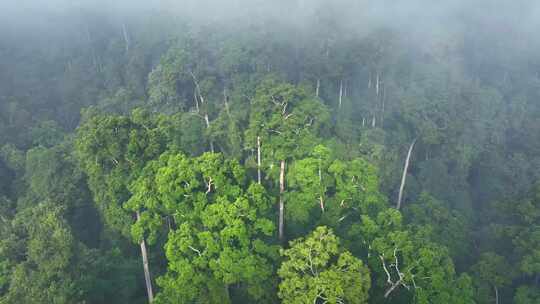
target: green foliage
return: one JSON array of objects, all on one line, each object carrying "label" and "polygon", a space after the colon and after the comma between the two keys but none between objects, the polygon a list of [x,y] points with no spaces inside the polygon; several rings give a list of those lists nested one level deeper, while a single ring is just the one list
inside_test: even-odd
[{"label": "green foliage", "polygon": [[[137,15],[138,5],[103,11],[76,6],[55,11],[54,19],[44,12],[13,32],[1,27],[0,74],[0,303],[144,303],[146,294],[136,242],[148,242],[151,275],[159,303],[278,303],[278,296],[289,303],[366,303],[368,296],[372,303],[455,303],[492,302],[496,292],[502,303],[537,303],[540,272],[540,188],[533,185],[540,180],[540,93],[538,43],[522,22],[502,22],[488,11],[466,6],[457,14],[422,23],[426,31],[408,27],[415,22],[395,22],[373,27],[374,7],[342,0],[305,5],[304,1],[229,4],[224,19],[217,4],[203,11],[186,3],[179,16],[174,10],[160,9]],[[285,200],[285,226],[293,247],[282,250],[281,285],[276,270],[280,264],[274,222],[280,198]],[[397,197],[406,151],[413,138],[417,138],[405,184],[403,215],[387,205]],[[317,268],[306,270],[310,245],[317,248]],[[281,160],[286,163],[284,194],[278,187]],[[512,13],[513,5],[500,5],[501,10],[520,21],[531,19]],[[383,4],[384,12],[398,11],[410,5]],[[261,139],[262,167],[257,166],[257,139]],[[257,168],[264,172],[261,184],[255,184]]]},{"label": "green foliage", "polygon": [[22,256],[12,255],[4,256],[3,270],[6,271],[6,263],[14,265],[9,271],[9,279],[7,291],[1,298],[2,303],[67,303],[75,301],[81,296],[77,270],[70,267],[74,261],[77,249],[77,245],[66,222],[62,218],[62,210],[49,202],[45,202],[18,214],[12,223],[14,231],[22,237],[19,241],[11,240],[2,245],[2,254],[22,250]]},{"label": "green foliage", "polygon": [[328,227],[320,226],[305,238],[301,238],[290,242],[290,249],[281,250],[281,254],[284,258],[278,273],[281,280],[278,294],[284,303],[316,303],[320,302],[329,303],[367,303],[371,282],[369,269],[358,259],[349,252],[342,249],[339,240]]},{"label": "green foliage", "polygon": [[89,185],[99,206],[99,209],[108,225],[126,236],[128,232],[132,216],[124,211],[123,205],[129,198],[128,184],[135,179],[145,165],[147,161],[157,158],[165,148],[165,144],[154,117],[141,110],[135,110],[131,117],[104,115],[99,115],[91,117],[79,128],[76,143],[77,155],[81,162],[82,167],[89,179]]},{"label": "green foliage", "polygon": [[381,212],[373,219],[367,215],[362,215],[358,233],[361,233],[367,252],[368,260],[372,270],[376,275],[376,288],[380,288],[385,298],[398,296],[403,292],[410,292],[412,297],[411,301],[415,303],[473,303],[473,297],[472,281],[465,275],[458,276],[455,272],[453,263],[446,248],[430,241],[424,235],[413,232],[403,225],[401,214],[397,210],[388,209]]},{"label": "green foliage", "polygon": [[141,238],[144,231],[150,234],[149,240],[153,240],[155,235],[162,230],[160,220],[167,218],[170,226],[165,251],[168,263],[167,273],[156,281],[163,288],[156,301],[160,303],[190,303],[196,301],[203,303],[215,303],[218,299],[227,302],[242,295],[259,302],[269,301],[272,297],[273,267],[277,252],[276,247],[266,243],[274,233],[274,224],[267,217],[270,211],[270,200],[262,185],[247,183],[244,169],[235,161],[226,159],[220,154],[206,153],[196,158],[189,158],[181,154],[163,154],[158,161],[150,163],[143,174],[132,186],[133,195],[128,205],[132,210],[144,209],[133,230],[135,238]]},{"label": "green foliage", "polygon": [[285,160],[293,157],[297,158],[306,155],[314,146],[317,142],[316,136],[320,133],[329,119],[329,113],[325,106],[307,93],[305,88],[299,87],[280,81],[274,77],[270,76],[261,82],[257,90],[251,109],[249,123],[245,135],[246,148],[256,148],[257,137],[261,137],[261,145],[264,156],[264,167],[273,168],[273,161],[280,160]]},{"label": "green foliage", "polygon": [[37,126],[31,129],[30,131],[33,145],[47,147],[51,147],[58,144],[63,140],[64,132],[58,124],[54,121],[43,121]]},{"label": "green foliage", "polygon": [[470,243],[471,236],[469,235],[471,228],[468,224],[466,217],[458,212],[449,210],[443,203],[424,191],[420,196],[417,202],[407,205],[404,212],[407,223],[409,223],[412,229],[416,230],[419,234],[423,234],[428,238],[448,248],[451,256],[460,261],[466,260],[459,257],[465,257],[470,251],[472,246]]},{"label": "green foliage", "polygon": [[519,304],[531,304],[538,303],[540,300],[540,291],[538,288],[523,286],[518,288],[516,293],[514,297],[514,303]]},{"label": "green foliage", "polygon": [[363,159],[359,158],[347,161],[332,158],[331,151],[323,145],[317,145],[308,157],[298,160],[291,165],[287,177],[287,183],[289,187],[286,195],[288,212],[287,217],[291,225],[295,225],[299,227],[304,227],[304,233],[307,224],[315,225],[320,223],[346,231],[358,214],[375,214],[387,205],[385,199],[379,190],[379,183],[376,168]]}]

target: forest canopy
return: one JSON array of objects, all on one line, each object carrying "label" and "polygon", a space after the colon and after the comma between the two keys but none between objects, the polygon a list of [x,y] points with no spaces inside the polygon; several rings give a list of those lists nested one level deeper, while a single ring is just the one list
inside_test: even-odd
[{"label": "forest canopy", "polygon": [[25,0],[0,3],[0,303],[218,303],[222,304],[263,303],[307,304],[378,303],[405,304],[540,303],[540,38],[540,5],[530,0],[360,1],[347,0],[115,1]]}]

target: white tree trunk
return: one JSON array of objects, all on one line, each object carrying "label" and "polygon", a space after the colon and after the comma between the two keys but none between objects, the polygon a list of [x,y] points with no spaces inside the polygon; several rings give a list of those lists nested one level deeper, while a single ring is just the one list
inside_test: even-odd
[{"label": "white tree trunk", "polygon": [[341,110],[341,104],[343,97],[343,79],[339,81],[339,107]]},{"label": "white tree trunk", "polygon": [[130,41],[127,29],[125,23],[122,23],[122,28],[123,36],[125,44],[126,53],[129,52],[130,45]]},{"label": "white tree trunk", "polygon": [[415,138],[412,142],[409,148],[406,159],[402,175],[402,177],[399,191],[397,204],[396,205],[396,209],[400,210],[402,201],[403,196],[403,192],[405,185],[407,173],[410,161],[410,158],[417,139]]},{"label": "white tree trunk", "polygon": [[380,82],[380,77],[378,72],[377,71],[376,80],[376,94],[377,98],[379,96]]},{"label": "white tree trunk", "polygon": [[[142,256],[144,273],[148,299],[150,304],[153,300],[153,292],[151,278],[150,274],[148,258],[146,244],[144,239],[144,237],[140,243],[141,253]],[[138,221],[140,218],[140,213],[137,211],[136,215]]]},{"label": "white tree trunk", "polygon": [[[322,191],[319,197],[319,201],[321,210],[324,214],[325,210],[323,194]],[[318,173],[319,179],[319,183],[321,188],[323,187],[322,182],[322,173],[321,166],[319,163]]]},{"label": "white tree trunk", "polygon": [[495,286],[493,286],[495,293],[495,303],[498,304],[499,304],[499,295],[498,288]]},{"label": "white tree trunk", "polygon": [[278,230],[279,240],[282,241],[284,240],[284,202],[285,180],[285,160],[282,160],[280,166],[280,176],[279,181],[280,185],[279,206],[279,217]]},{"label": "white tree trunk", "polygon": [[341,108],[342,104],[343,90],[343,80],[340,80],[339,97],[339,103],[338,107]]},{"label": "white tree trunk", "polygon": [[[204,117],[205,123],[208,130],[210,128],[210,124],[208,114],[206,113],[205,112]],[[211,139],[210,142],[210,149],[213,154],[215,152],[214,147],[213,141]]]},{"label": "white tree trunk", "polygon": [[381,128],[383,127],[384,121],[385,103],[386,93],[386,89],[384,84],[382,87],[381,110],[381,112],[380,123]]},{"label": "white tree trunk", "polygon": [[316,88],[316,97],[319,97],[320,89],[320,78],[317,79]]},{"label": "white tree trunk", "polygon": [[258,136],[257,139],[257,167],[258,183],[261,184],[261,145],[260,136]]}]

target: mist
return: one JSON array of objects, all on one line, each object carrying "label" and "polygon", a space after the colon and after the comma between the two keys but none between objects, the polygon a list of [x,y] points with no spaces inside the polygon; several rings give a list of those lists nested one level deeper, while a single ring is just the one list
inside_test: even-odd
[{"label": "mist", "polygon": [[462,304],[505,303],[527,304],[540,302],[540,94],[540,2],[531,0],[408,0],[144,0],[0,0],[0,303],[207,303],[240,304],[257,303]]}]

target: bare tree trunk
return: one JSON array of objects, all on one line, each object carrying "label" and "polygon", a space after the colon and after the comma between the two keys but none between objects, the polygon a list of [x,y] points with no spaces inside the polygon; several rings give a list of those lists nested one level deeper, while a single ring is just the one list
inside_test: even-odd
[{"label": "bare tree trunk", "polygon": [[372,118],[372,128],[375,128],[376,124],[376,114],[374,114]]},{"label": "bare tree trunk", "polygon": [[224,88],[223,91],[223,95],[225,108],[227,115],[229,118],[230,120],[231,116],[228,102],[228,97],[226,88]]},{"label": "bare tree trunk", "polygon": [[261,184],[261,147],[260,136],[258,136],[257,139],[257,167],[258,183]]},{"label": "bare tree trunk", "polygon": [[498,304],[499,304],[499,295],[498,288],[495,286],[493,286],[495,293],[495,303]]},{"label": "bare tree trunk", "polygon": [[317,79],[316,88],[316,97],[319,97],[320,87],[320,78]]},{"label": "bare tree trunk", "polygon": [[[319,198],[320,203],[320,207],[323,213],[325,212],[325,208],[324,203],[323,193],[321,191]],[[321,188],[322,186],[322,174],[321,165],[319,162],[318,174],[319,178],[319,182]]]},{"label": "bare tree trunk", "polygon": [[384,84],[382,87],[382,93],[381,104],[382,102],[381,108],[381,110],[380,125],[382,129],[384,122],[385,102],[386,94],[386,89]]},{"label": "bare tree trunk", "polygon": [[[148,259],[146,245],[144,237],[140,243],[141,253],[142,256],[144,273],[148,299],[150,304],[153,300],[153,292],[151,279]],[[138,221],[140,218],[140,214],[138,210],[136,214]]]},{"label": "bare tree trunk", "polygon": [[282,160],[280,166],[280,176],[279,180],[280,186],[279,207],[279,219],[278,228],[279,240],[282,241],[284,240],[284,202],[285,180],[285,160]]},{"label": "bare tree trunk", "polygon": [[376,79],[376,95],[378,98],[379,94],[380,84],[380,79],[379,72],[377,72]]},{"label": "bare tree trunk", "polygon": [[[210,128],[210,124],[208,114],[206,113],[205,112],[204,117],[205,123],[208,130]],[[214,148],[214,144],[212,140],[210,140],[210,149],[212,153],[215,152]]]},{"label": "bare tree trunk", "polygon": [[129,36],[126,28],[125,23],[122,23],[122,28],[123,36],[125,44],[126,53],[129,52],[130,44]]},{"label": "bare tree trunk", "polygon": [[[205,105],[205,99],[203,95],[197,78],[194,73],[190,71],[190,73],[194,82],[195,86],[195,96],[199,95],[198,96],[198,98],[195,98],[197,105],[197,111],[199,111],[199,108],[197,100],[200,100],[201,104],[201,107]],[[208,109],[206,105],[204,116],[205,123],[208,130],[210,128],[210,124],[208,114]],[[212,140],[210,140],[210,148],[211,152],[215,152],[214,149],[214,145]]]},{"label": "bare tree trunk", "polygon": [[392,286],[388,289],[386,291],[384,295],[384,298],[388,298],[389,295],[401,284],[401,280],[398,281],[391,285]]},{"label": "bare tree trunk", "polygon": [[339,98],[339,103],[338,107],[341,108],[342,104],[343,90],[343,80],[340,80]]},{"label": "bare tree trunk", "polygon": [[194,99],[196,107],[196,111],[200,116],[200,111],[199,102],[198,95],[196,89],[194,91]]},{"label": "bare tree trunk", "polygon": [[410,158],[412,154],[413,149],[417,140],[416,137],[412,142],[409,148],[406,159],[403,171],[400,187],[398,196],[398,200],[396,205],[396,209],[400,209],[401,207],[403,192],[405,185],[407,173],[410,161]]}]

